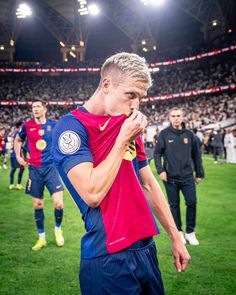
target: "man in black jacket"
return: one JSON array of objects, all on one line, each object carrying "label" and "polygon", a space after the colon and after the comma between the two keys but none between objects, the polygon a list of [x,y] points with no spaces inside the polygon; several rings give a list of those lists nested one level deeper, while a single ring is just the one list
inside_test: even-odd
[{"label": "man in black jacket", "polygon": [[[199,241],[197,239],[194,231],[196,222],[196,190],[195,183],[197,184],[201,181],[202,175],[201,156],[199,148],[194,135],[191,131],[185,128],[183,122],[183,111],[178,108],[173,108],[169,114],[170,126],[160,132],[154,152],[154,158],[157,171],[159,174],[161,179],[164,183],[171,211],[178,229],[180,233],[183,243],[186,243],[186,239],[191,245],[199,245]],[[180,190],[183,193],[187,209],[186,214],[186,234],[183,233],[182,228],[180,209]],[[163,166],[161,160],[162,156],[164,161]],[[196,173],[194,180],[194,169]]]}]

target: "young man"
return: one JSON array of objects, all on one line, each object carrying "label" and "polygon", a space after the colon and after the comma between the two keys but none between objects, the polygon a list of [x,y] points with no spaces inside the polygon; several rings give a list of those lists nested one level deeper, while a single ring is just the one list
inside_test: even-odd
[{"label": "young man", "polygon": [[[160,132],[154,152],[154,159],[157,171],[159,174],[161,179],[164,183],[171,211],[183,243],[186,243],[186,239],[191,245],[198,245],[199,243],[194,232],[196,221],[196,190],[195,183],[198,184],[201,180],[203,173],[201,162],[201,154],[194,134],[189,130],[184,128],[183,119],[183,111],[178,108],[173,108],[169,113],[170,126]],[[180,211],[180,190],[183,193],[187,209],[186,216],[186,231],[185,236],[182,230],[181,216]],[[196,175],[195,180],[193,174],[195,168]],[[162,165],[161,159],[163,156],[164,164]]]},{"label": "young man", "polygon": [[27,139],[29,157],[29,178],[26,187],[26,192],[32,196],[34,211],[35,221],[38,232],[39,238],[36,243],[31,249],[35,251],[39,250],[46,246],[46,241],[44,229],[43,193],[44,189],[44,186],[46,186],[52,197],[54,207],[55,223],[55,237],[57,246],[64,246],[64,239],[62,234],[61,225],[63,214],[63,186],[51,155],[52,130],[55,127],[56,121],[46,118],[46,113],[47,111],[45,102],[41,100],[35,100],[32,104],[32,108],[33,118],[27,121],[23,124],[22,128],[16,136],[14,143],[14,147],[18,163],[22,166],[26,166],[27,162],[21,155],[21,151],[22,143]]},{"label": "young man", "polygon": [[[21,183],[22,178],[24,170],[24,166],[20,166],[16,158],[16,155],[14,149],[14,140],[16,136],[21,128],[22,124],[22,122],[18,122],[16,125],[16,127],[12,134],[12,143],[10,151],[10,159],[11,169],[9,177],[10,179],[10,183],[9,188],[10,190],[15,189],[21,190],[24,189],[24,188]],[[14,175],[17,169],[19,169],[17,180],[17,184],[15,186],[14,183]]]},{"label": "young man", "polygon": [[182,242],[162,192],[148,165],[140,135],[143,131],[147,124],[146,117],[138,111],[141,99],[147,95],[147,91],[151,84],[150,73],[144,59],[135,54],[119,53],[108,58],[102,66],[99,86],[91,98],[80,108],[61,118],[54,131],[53,138],[54,157],[58,168],[63,180],[80,211],[85,224],[86,233],[81,240],[81,255],[79,279],[82,294],[164,294],[163,286],[156,256],[156,248],[152,237],[157,234],[158,230],[151,209],[158,218],[168,233],[172,242],[172,251],[176,269],[180,272],[185,269],[190,257]]},{"label": "young man", "polygon": [[1,170],[3,166],[3,169],[7,169],[7,148],[6,150],[7,138],[6,130],[5,128],[1,128],[0,131],[0,157],[2,164],[2,166],[0,162],[0,168]]}]

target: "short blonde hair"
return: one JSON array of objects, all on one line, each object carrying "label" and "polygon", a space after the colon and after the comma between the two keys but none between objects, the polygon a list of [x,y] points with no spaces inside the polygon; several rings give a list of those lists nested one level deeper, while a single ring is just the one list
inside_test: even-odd
[{"label": "short blonde hair", "polygon": [[107,74],[108,73],[112,71],[116,71],[120,72],[122,76],[131,77],[133,77],[146,82],[148,83],[148,87],[149,89],[152,85],[152,80],[151,75],[146,62],[145,58],[139,56],[139,55],[132,53],[122,52],[113,55],[106,59],[106,60],[102,66],[101,71],[101,78],[104,78]]}]

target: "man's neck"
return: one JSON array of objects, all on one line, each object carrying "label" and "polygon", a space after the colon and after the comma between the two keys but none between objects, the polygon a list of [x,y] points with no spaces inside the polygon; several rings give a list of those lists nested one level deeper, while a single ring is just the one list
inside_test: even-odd
[{"label": "man's neck", "polygon": [[39,118],[34,118],[35,122],[38,124],[45,124],[46,122],[46,117],[41,117]]},{"label": "man's neck", "polygon": [[88,111],[89,112],[93,114],[102,115],[106,115],[106,113],[104,105],[104,98],[102,98],[100,93],[97,90],[94,95],[83,105]]},{"label": "man's neck", "polygon": [[180,125],[177,126],[171,125],[173,128],[178,130],[182,130],[182,126]]}]

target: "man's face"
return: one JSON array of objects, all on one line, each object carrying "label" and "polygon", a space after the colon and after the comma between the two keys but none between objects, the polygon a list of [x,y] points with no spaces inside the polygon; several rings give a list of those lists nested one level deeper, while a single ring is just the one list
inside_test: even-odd
[{"label": "man's face", "polygon": [[110,115],[118,115],[128,113],[133,109],[139,109],[140,102],[142,98],[144,98],[147,94],[148,84],[144,81],[137,80],[137,78],[130,77],[126,77],[121,80],[115,79],[110,79],[109,83],[110,83],[107,89],[108,93],[106,101],[106,109]]},{"label": "man's face", "polygon": [[37,119],[44,118],[46,114],[46,109],[41,102],[34,102],[32,105],[32,109],[33,117]]},{"label": "man's face", "polygon": [[183,114],[181,110],[174,110],[172,111],[171,112],[169,118],[171,125],[175,128],[180,128],[183,121]]}]

